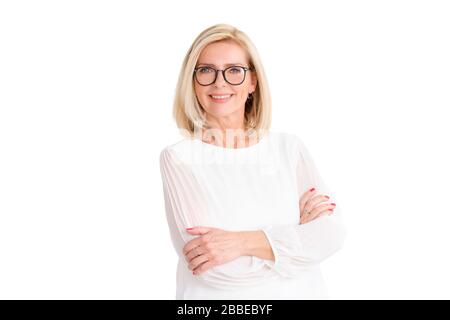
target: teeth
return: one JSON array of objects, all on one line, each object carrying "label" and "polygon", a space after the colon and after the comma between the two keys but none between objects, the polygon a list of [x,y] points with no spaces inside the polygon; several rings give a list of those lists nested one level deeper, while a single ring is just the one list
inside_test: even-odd
[{"label": "teeth", "polygon": [[225,99],[231,96],[232,95],[228,95],[216,96],[213,95],[212,97],[215,99]]}]

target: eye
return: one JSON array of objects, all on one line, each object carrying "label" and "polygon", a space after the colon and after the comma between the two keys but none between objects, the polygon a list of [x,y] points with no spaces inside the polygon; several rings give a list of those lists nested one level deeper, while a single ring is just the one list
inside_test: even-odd
[{"label": "eye", "polygon": [[242,72],[242,68],[238,67],[231,67],[229,70],[229,72],[237,74],[241,72]]},{"label": "eye", "polygon": [[208,67],[200,67],[198,70],[198,72],[203,73],[207,73],[212,72],[212,69]]}]

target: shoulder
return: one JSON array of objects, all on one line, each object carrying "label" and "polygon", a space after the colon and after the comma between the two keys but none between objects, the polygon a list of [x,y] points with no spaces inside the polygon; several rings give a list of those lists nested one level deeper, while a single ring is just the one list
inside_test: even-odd
[{"label": "shoulder", "polygon": [[183,163],[188,162],[189,157],[191,156],[196,146],[194,139],[186,137],[173,143],[168,145],[161,150],[159,157],[161,162]]},{"label": "shoulder", "polygon": [[276,137],[274,139],[277,143],[282,151],[295,163],[299,162],[298,161],[309,157],[309,152],[302,138],[298,134],[294,132],[281,131],[276,133],[272,136]]},{"label": "shoulder", "polygon": [[160,155],[165,155],[169,154],[175,150],[176,149],[180,148],[180,147],[184,142],[187,139],[185,138],[183,139],[173,143],[166,146],[162,149],[160,151]]},{"label": "shoulder", "polygon": [[304,145],[302,139],[297,134],[293,132],[283,131],[272,131],[271,133],[274,140],[281,144],[287,148],[292,150],[293,149],[298,149],[302,147]]}]

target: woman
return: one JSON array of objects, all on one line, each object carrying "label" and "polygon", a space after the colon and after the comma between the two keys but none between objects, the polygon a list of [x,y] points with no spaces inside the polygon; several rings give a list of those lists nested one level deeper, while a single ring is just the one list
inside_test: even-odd
[{"label": "woman", "polygon": [[194,42],[185,57],[178,82],[174,106],[174,117],[185,138],[163,149],[160,156],[166,214],[172,241],[178,256],[176,299],[322,299],[329,298],[318,264],[341,248],[346,235],[339,208],[335,207],[334,198],[323,182],[302,140],[293,134],[270,131],[271,105],[269,90],[261,61],[253,44],[244,33],[229,25],[217,24],[203,31]]}]

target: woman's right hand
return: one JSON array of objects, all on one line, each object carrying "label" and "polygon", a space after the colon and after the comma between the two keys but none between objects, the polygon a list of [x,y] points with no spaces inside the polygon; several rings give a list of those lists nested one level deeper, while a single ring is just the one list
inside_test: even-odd
[{"label": "woman's right hand", "polygon": [[300,224],[304,224],[324,215],[329,215],[333,213],[333,210],[336,205],[335,203],[321,203],[329,200],[329,196],[323,195],[316,195],[316,191],[314,187],[304,193],[301,198],[299,202],[300,212]]}]

